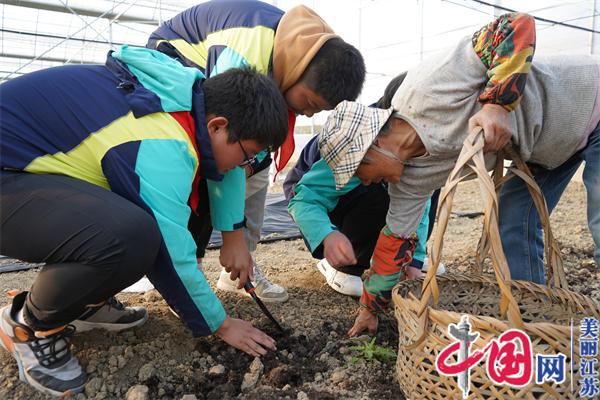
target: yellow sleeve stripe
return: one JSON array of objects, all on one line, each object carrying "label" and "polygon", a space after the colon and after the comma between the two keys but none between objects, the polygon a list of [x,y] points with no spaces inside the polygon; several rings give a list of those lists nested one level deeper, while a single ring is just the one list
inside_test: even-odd
[{"label": "yellow sleeve stripe", "polygon": [[189,153],[196,162],[195,173],[198,167],[198,158],[188,135],[178,122],[167,113],[153,113],[137,119],[130,113],[114,121],[105,127],[93,133],[76,147],[67,153],[60,152],[36,158],[23,170],[33,173],[50,173],[70,176],[105,188],[110,189],[102,170],[101,162],[106,153],[112,148],[125,143],[136,141],[152,139],[169,139],[181,141],[181,151]]},{"label": "yellow sleeve stripe", "polygon": [[[226,29],[209,34],[204,41],[196,44],[189,43],[182,39],[166,40],[157,41],[157,45],[162,42],[167,42],[174,46],[185,58],[202,68],[206,68],[208,55],[208,50],[213,46],[222,45],[230,48],[245,58],[248,63],[256,68],[259,73],[267,74],[274,41],[275,33],[273,29],[262,26],[250,27],[239,27]],[[267,48],[272,50],[267,52],[263,50]]]}]

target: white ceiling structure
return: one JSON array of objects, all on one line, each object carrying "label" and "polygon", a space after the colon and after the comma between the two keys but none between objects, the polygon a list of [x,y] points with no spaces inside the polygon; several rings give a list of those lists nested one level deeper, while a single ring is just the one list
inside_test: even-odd
[{"label": "white ceiling structure", "polygon": [[[391,78],[431,55],[450,47],[460,37],[469,35],[507,9],[528,12],[537,17],[538,39],[536,54],[575,53],[600,54],[600,0],[371,0],[271,0],[267,1],[285,10],[299,4],[305,4],[314,9],[346,40],[360,49],[366,60],[368,73],[361,100],[368,103],[377,99]],[[123,43],[144,46],[150,33],[163,21],[200,2],[192,0],[0,0],[0,82],[40,69],[70,63],[104,63],[107,51]],[[326,117],[326,113],[319,113],[316,122],[320,122]],[[308,119],[300,118],[299,124],[311,123]]]},{"label": "white ceiling structure", "polygon": [[0,4],[0,79],[5,80],[31,71],[67,63],[103,63],[108,50],[116,47],[123,43],[142,46],[146,43],[148,36],[163,19],[167,19],[197,2],[192,1],[132,0],[2,0]]}]

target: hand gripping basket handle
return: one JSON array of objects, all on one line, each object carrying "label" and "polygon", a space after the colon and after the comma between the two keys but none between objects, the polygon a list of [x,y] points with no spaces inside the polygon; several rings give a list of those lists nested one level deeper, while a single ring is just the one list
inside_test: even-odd
[{"label": "hand gripping basket handle", "polygon": [[[438,304],[439,295],[436,274],[441,257],[444,234],[446,230],[457,186],[462,181],[473,174],[477,176],[484,207],[484,246],[479,246],[486,252],[491,250],[491,261],[500,292],[500,310],[503,317],[507,317],[510,325],[515,328],[525,329],[518,305],[511,291],[509,267],[501,243],[498,226],[498,202],[494,184],[486,168],[483,155],[484,138],[482,129],[478,127],[471,131],[465,141],[457,162],[440,194],[437,219],[437,228],[429,254],[430,260],[430,267],[424,280],[418,315],[421,320],[421,335],[411,347],[419,345],[424,339],[427,332],[428,313],[431,299],[433,307]],[[560,252],[551,232],[549,224],[549,216],[544,198],[526,165],[509,145],[507,151],[517,165],[517,169],[512,172],[525,181],[537,207],[546,237],[546,257],[549,263],[553,285],[560,288],[567,288]],[[502,162],[500,155],[498,162]],[[468,173],[462,172],[466,168]],[[501,183],[508,179],[503,179]]]}]

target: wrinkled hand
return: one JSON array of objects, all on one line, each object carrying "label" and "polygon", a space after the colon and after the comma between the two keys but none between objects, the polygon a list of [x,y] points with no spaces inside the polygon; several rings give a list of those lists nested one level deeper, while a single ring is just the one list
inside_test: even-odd
[{"label": "wrinkled hand", "polygon": [[230,345],[254,357],[260,357],[266,354],[268,350],[276,351],[276,342],[269,336],[260,330],[253,327],[251,323],[243,320],[232,318],[227,316],[220,328],[215,333],[215,335]]},{"label": "wrinkled hand", "polygon": [[356,318],[353,326],[348,332],[348,337],[353,337],[359,334],[366,329],[368,329],[369,333],[373,334],[377,331],[378,323],[378,317],[370,312],[367,308],[361,307]]},{"label": "wrinkled hand", "polygon": [[253,265],[253,261],[247,246],[244,236],[244,231],[241,229],[236,231],[222,232],[223,243],[220,252],[219,261],[226,271],[230,273],[230,278],[233,280],[239,278],[238,289],[241,289],[250,277],[252,277]]},{"label": "wrinkled hand", "polygon": [[351,265],[355,265],[357,262],[352,245],[347,237],[343,234],[337,231],[333,231],[325,237],[323,242],[324,250],[324,255],[331,266],[336,267]]},{"label": "wrinkled hand", "polygon": [[425,276],[425,272],[424,274],[420,269],[413,266],[410,266],[406,268],[406,272],[404,276],[406,280],[411,280],[418,279]]},{"label": "wrinkled hand", "polygon": [[509,122],[508,111],[499,105],[493,104],[485,104],[482,109],[469,119],[469,131],[478,126],[482,127],[484,131],[485,142],[484,149],[485,152],[493,152],[498,151],[504,147],[510,140],[512,136],[512,131]]}]

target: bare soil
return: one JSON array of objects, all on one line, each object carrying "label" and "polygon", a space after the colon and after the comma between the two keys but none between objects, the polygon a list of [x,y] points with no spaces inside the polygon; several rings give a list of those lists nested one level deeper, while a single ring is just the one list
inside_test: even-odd
[{"label": "bare soil", "polygon": [[[77,395],[78,399],[119,399],[123,398],[178,399],[186,398],[209,399],[403,399],[394,376],[394,362],[368,361],[350,347],[369,341],[368,335],[348,340],[346,333],[354,319],[357,301],[335,292],[327,286],[301,240],[292,240],[259,245],[257,260],[272,280],[285,286],[290,292],[290,301],[280,305],[268,305],[272,312],[286,328],[286,334],[277,333],[250,298],[217,291],[229,315],[249,320],[272,335],[278,342],[278,351],[262,358],[260,363],[213,337],[194,339],[173,314],[156,291],[140,294],[119,294],[119,299],[130,305],[142,305],[148,308],[150,317],[145,326],[118,334],[95,331],[79,334],[74,338],[74,352],[89,374],[85,392]],[[599,272],[593,260],[593,243],[586,222],[585,189],[581,183],[572,181],[552,217],[552,226],[562,249],[568,279],[572,289],[600,300]],[[481,232],[482,217],[469,218],[453,216],[450,222],[442,258],[449,271],[467,272],[474,263],[475,248]],[[18,380],[16,363],[6,351],[0,351],[0,399],[42,399],[48,398]],[[481,211],[476,183],[470,182],[461,184],[455,200],[455,211]],[[378,345],[397,349],[397,329],[391,309],[381,323],[376,339]],[[29,288],[35,277],[36,270],[0,274],[0,289]],[[204,262],[207,278],[214,284],[219,274],[218,253],[211,250]],[[8,298],[0,298],[0,305],[8,304]]]}]

